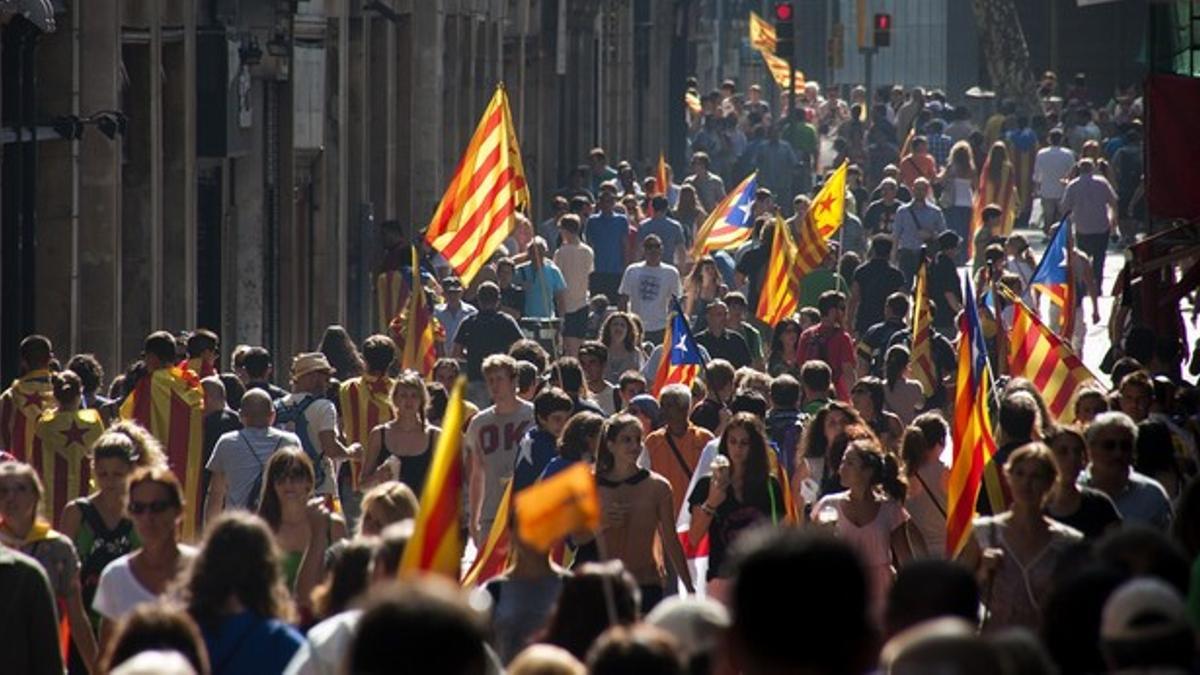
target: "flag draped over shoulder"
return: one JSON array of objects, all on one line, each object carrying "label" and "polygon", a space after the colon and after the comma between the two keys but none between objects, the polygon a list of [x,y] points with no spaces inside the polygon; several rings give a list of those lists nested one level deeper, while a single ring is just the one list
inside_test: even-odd
[{"label": "flag draped over shoulder", "polygon": [[687,322],[685,314],[677,299],[673,297],[672,302],[673,315],[666,328],[663,340],[661,358],[652,387],[652,394],[657,397],[663,388],[671,384],[682,384],[690,386],[704,365],[704,361],[699,346],[695,341]]},{"label": "flag draped over shoulder", "polygon": [[1052,302],[1060,308],[1060,319],[1059,334],[1069,343],[1074,332],[1075,314],[1075,282],[1071,257],[1073,246],[1072,228],[1068,219],[1064,218],[1060,223],[1056,233],[1047,246],[1030,280],[1033,289],[1046,294]]},{"label": "flag draped over shoulder", "polygon": [[747,241],[753,236],[754,224],[751,214],[757,185],[756,172],[753,172],[721,200],[709,215],[697,232],[692,254],[694,260],[698,260],[710,252],[734,247]]},{"label": "flag draped over shoulder", "polygon": [[520,539],[537,550],[548,551],[555,542],[572,533],[583,530],[597,530],[600,520],[600,508],[591,467],[581,461],[553,476],[520,491],[514,499]]},{"label": "flag draped over shoulder", "polygon": [[0,448],[4,449],[22,461],[28,461],[32,454],[37,422],[45,412],[54,408],[56,403],[53,397],[49,371],[42,369],[30,372],[15,381],[0,397]]},{"label": "flag draped over shoulder", "polygon": [[398,270],[390,270],[378,274],[376,278],[376,294],[377,308],[381,329],[385,333],[389,332],[392,319],[403,311],[408,301],[409,288],[408,281],[403,273]]},{"label": "flag draped over shoulder", "polygon": [[983,210],[988,204],[995,203],[1001,208],[1001,234],[1007,236],[1013,229],[1016,214],[1019,207],[1015,171],[1011,163],[1006,162],[999,172],[999,178],[993,177],[990,158],[985,161],[980,173],[979,184],[975,199],[967,244],[969,257],[975,257],[974,238],[983,222]]},{"label": "flag draped over shoulder", "polygon": [[946,552],[949,557],[958,556],[971,534],[975,507],[985,470],[996,450],[987,403],[992,384],[987,363],[987,352],[973,289],[968,277],[964,294],[965,304],[959,327],[961,333],[955,394],[953,429],[954,451],[948,487]]},{"label": "flag draped over shoulder", "polygon": [[156,370],[142,377],[120,407],[120,418],[135,421],[147,429],[163,445],[170,467],[183,486],[186,505],[183,522],[183,538],[190,541],[196,538],[200,511],[200,478],[203,467],[202,445],[203,439],[203,392],[194,374],[177,367],[169,367]]},{"label": "flag draped over shoulder", "polygon": [[749,38],[751,46],[761,51],[768,52],[773,54],[777,48],[777,37],[775,27],[755,12],[751,11],[749,14]]},{"label": "flag draped over shoulder", "polygon": [[517,210],[528,208],[530,197],[505,88],[500,86],[489,103],[439,204],[426,234],[427,242],[445,257],[464,284],[469,284],[476,274],[515,227]]},{"label": "flag draped over shoulder", "polygon": [[1096,378],[1072,349],[1068,341],[1058,336],[1043,323],[1032,310],[1003,285],[998,285],[999,292],[1005,295],[1014,305],[1013,323],[1009,336],[1009,373],[1028,379],[1041,394],[1051,415],[1064,424],[1074,422],[1073,399],[1082,386]]},{"label": "flag draped over shoulder", "polygon": [[424,287],[421,282],[419,264],[415,247],[412,253],[412,278],[406,306],[391,322],[390,329],[394,339],[399,347],[401,368],[414,370],[426,377],[431,373],[436,362],[436,321]]},{"label": "flag draped over shoulder", "polygon": [[442,425],[443,433],[439,436],[421,497],[413,535],[404,552],[399,569],[400,574],[419,572],[437,572],[457,581],[460,574],[460,564],[463,548],[460,532],[460,516],[463,479],[461,430],[464,426],[464,402],[466,379],[460,376],[453,387]]},{"label": "flag draped over shoulder", "polygon": [[920,382],[926,395],[932,395],[938,380],[932,357],[932,317],[929,304],[928,291],[928,264],[926,260],[921,260],[916,276],[910,323],[912,330],[912,344],[910,358],[913,377]]},{"label": "flag draped over shoulder", "polygon": [[41,477],[44,490],[42,503],[48,520],[56,523],[66,504],[72,500],[90,493],[90,448],[104,431],[104,424],[98,411],[93,409],[83,409],[76,411],[53,411],[45,413],[38,423],[34,441],[34,448],[30,462]]},{"label": "flag draped over shoulder", "polygon": [[[385,375],[378,376],[368,374],[345,381],[339,388],[339,408],[342,431],[347,443],[361,443],[365,448],[371,430],[377,426],[391,420],[394,416],[391,400],[391,394],[395,380]],[[351,462],[351,484],[354,490],[358,490],[358,480],[362,461],[354,458]]]}]

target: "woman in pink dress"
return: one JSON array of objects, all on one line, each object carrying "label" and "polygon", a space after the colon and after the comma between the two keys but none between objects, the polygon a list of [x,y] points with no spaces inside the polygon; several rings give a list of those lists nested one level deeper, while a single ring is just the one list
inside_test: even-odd
[{"label": "woman in pink dress", "polygon": [[[850,442],[838,470],[840,480],[848,490],[827,495],[817,502],[812,511],[812,518],[820,526],[831,527],[837,536],[856,548],[862,559],[870,581],[872,615],[877,621],[882,619],[885,600],[894,576],[893,564],[902,565],[913,558],[913,549],[904,533],[909,516],[902,505],[907,488],[900,475],[899,463],[895,456],[885,453],[875,439],[862,439]],[[923,548],[918,536],[913,546]]]}]

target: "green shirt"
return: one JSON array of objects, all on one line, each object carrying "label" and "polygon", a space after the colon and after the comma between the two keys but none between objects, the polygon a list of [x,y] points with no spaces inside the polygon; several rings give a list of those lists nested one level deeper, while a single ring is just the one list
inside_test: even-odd
[{"label": "green shirt", "polygon": [[824,268],[817,268],[801,279],[798,301],[798,307],[817,307],[821,294],[827,291],[836,290],[849,295],[849,289],[844,279],[832,269]]}]

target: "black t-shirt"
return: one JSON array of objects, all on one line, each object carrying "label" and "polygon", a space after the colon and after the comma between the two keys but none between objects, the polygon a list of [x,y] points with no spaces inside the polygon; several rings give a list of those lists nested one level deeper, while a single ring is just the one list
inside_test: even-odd
[{"label": "black t-shirt", "polygon": [[872,325],[863,336],[861,340],[865,354],[869,359],[871,374],[879,376],[883,373],[884,357],[893,337],[900,331],[904,330],[906,325],[902,320],[888,319],[882,322]]},{"label": "black t-shirt", "polygon": [[881,232],[890,233],[892,229],[891,223],[894,219],[895,214],[901,204],[898,200],[889,205],[879,201],[875,201],[867,206],[863,218],[863,226],[868,237]]},{"label": "black t-shirt", "polygon": [[690,422],[711,432],[715,432],[720,423],[720,414],[721,405],[715,400],[710,398],[706,398],[693,408],[692,412],[689,418]]},{"label": "black t-shirt", "polygon": [[[771,521],[773,517],[780,521],[784,515],[783,491],[775,478],[769,477],[770,490],[744,503],[738,501],[731,486],[726,492],[726,498],[716,510],[708,528],[709,548],[707,579],[728,578],[732,573],[726,559],[729,551],[740,534],[758,524]],[[698,507],[707,500],[711,483],[711,477],[704,477],[698,481],[689,499],[689,508]]]},{"label": "black t-shirt", "polygon": [[525,305],[525,291],[521,287],[511,284],[507,287],[500,290],[501,306],[507,308],[515,310],[523,313]]},{"label": "black t-shirt", "polygon": [[482,310],[476,314],[468,317],[460,324],[454,343],[462,344],[467,354],[467,371],[468,379],[474,381],[482,380],[481,366],[484,359],[493,354],[506,353],[512,344],[523,337],[520,327],[512,317],[494,310]]},{"label": "black t-shirt", "polygon": [[708,351],[710,358],[727,360],[733,365],[734,369],[750,365],[752,359],[745,338],[738,334],[728,330],[724,331],[719,337],[706,329],[695,336],[696,342]]},{"label": "black t-shirt", "polygon": [[1065,524],[1083,533],[1086,539],[1094,539],[1103,535],[1107,529],[1115,523],[1120,523],[1122,519],[1112,499],[1107,495],[1095,489],[1086,487],[1080,487],[1081,497],[1081,504],[1077,511],[1067,516],[1059,516],[1052,513],[1047,509],[1044,514],[1059,522]]},{"label": "black t-shirt", "polygon": [[757,307],[770,255],[770,246],[766,244],[760,244],[755,247],[745,251],[734,269],[748,278],[748,288],[747,301],[749,307]]},{"label": "black t-shirt", "polygon": [[859,286],[859,300],[854,324],[856,331],[861,334],[875,324],[883,321],[883,309],[887,298],[891,293],[901,290],[906,290],[904,275],[899,269],[891,265],[885,260],[874,258],[862,264],[854,271],[853,282]]},{"label": "black t-shirt", "polygon": [[957,266],[952,258],[946,255],[938,254],[929,270],[928,281],[928,294],[935,304],[934,325],[940,330],[947,333],[956,333],[955,322],[956,313],[950,306],[945,297],[946,292],[950,292],[962,305],[962,289],[958,274]]}]

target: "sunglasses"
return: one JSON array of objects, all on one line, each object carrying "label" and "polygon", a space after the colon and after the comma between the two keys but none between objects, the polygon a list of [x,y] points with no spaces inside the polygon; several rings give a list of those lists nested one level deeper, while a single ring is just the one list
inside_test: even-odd
[{"label": "sunglasses", "polygon": [[128,502],[127,509],[131,515],[140,515],[145,513],[156,514],[161,514],[175,507],[174,502],[167,500],[159,500],[148,502],[131,501]]}]

